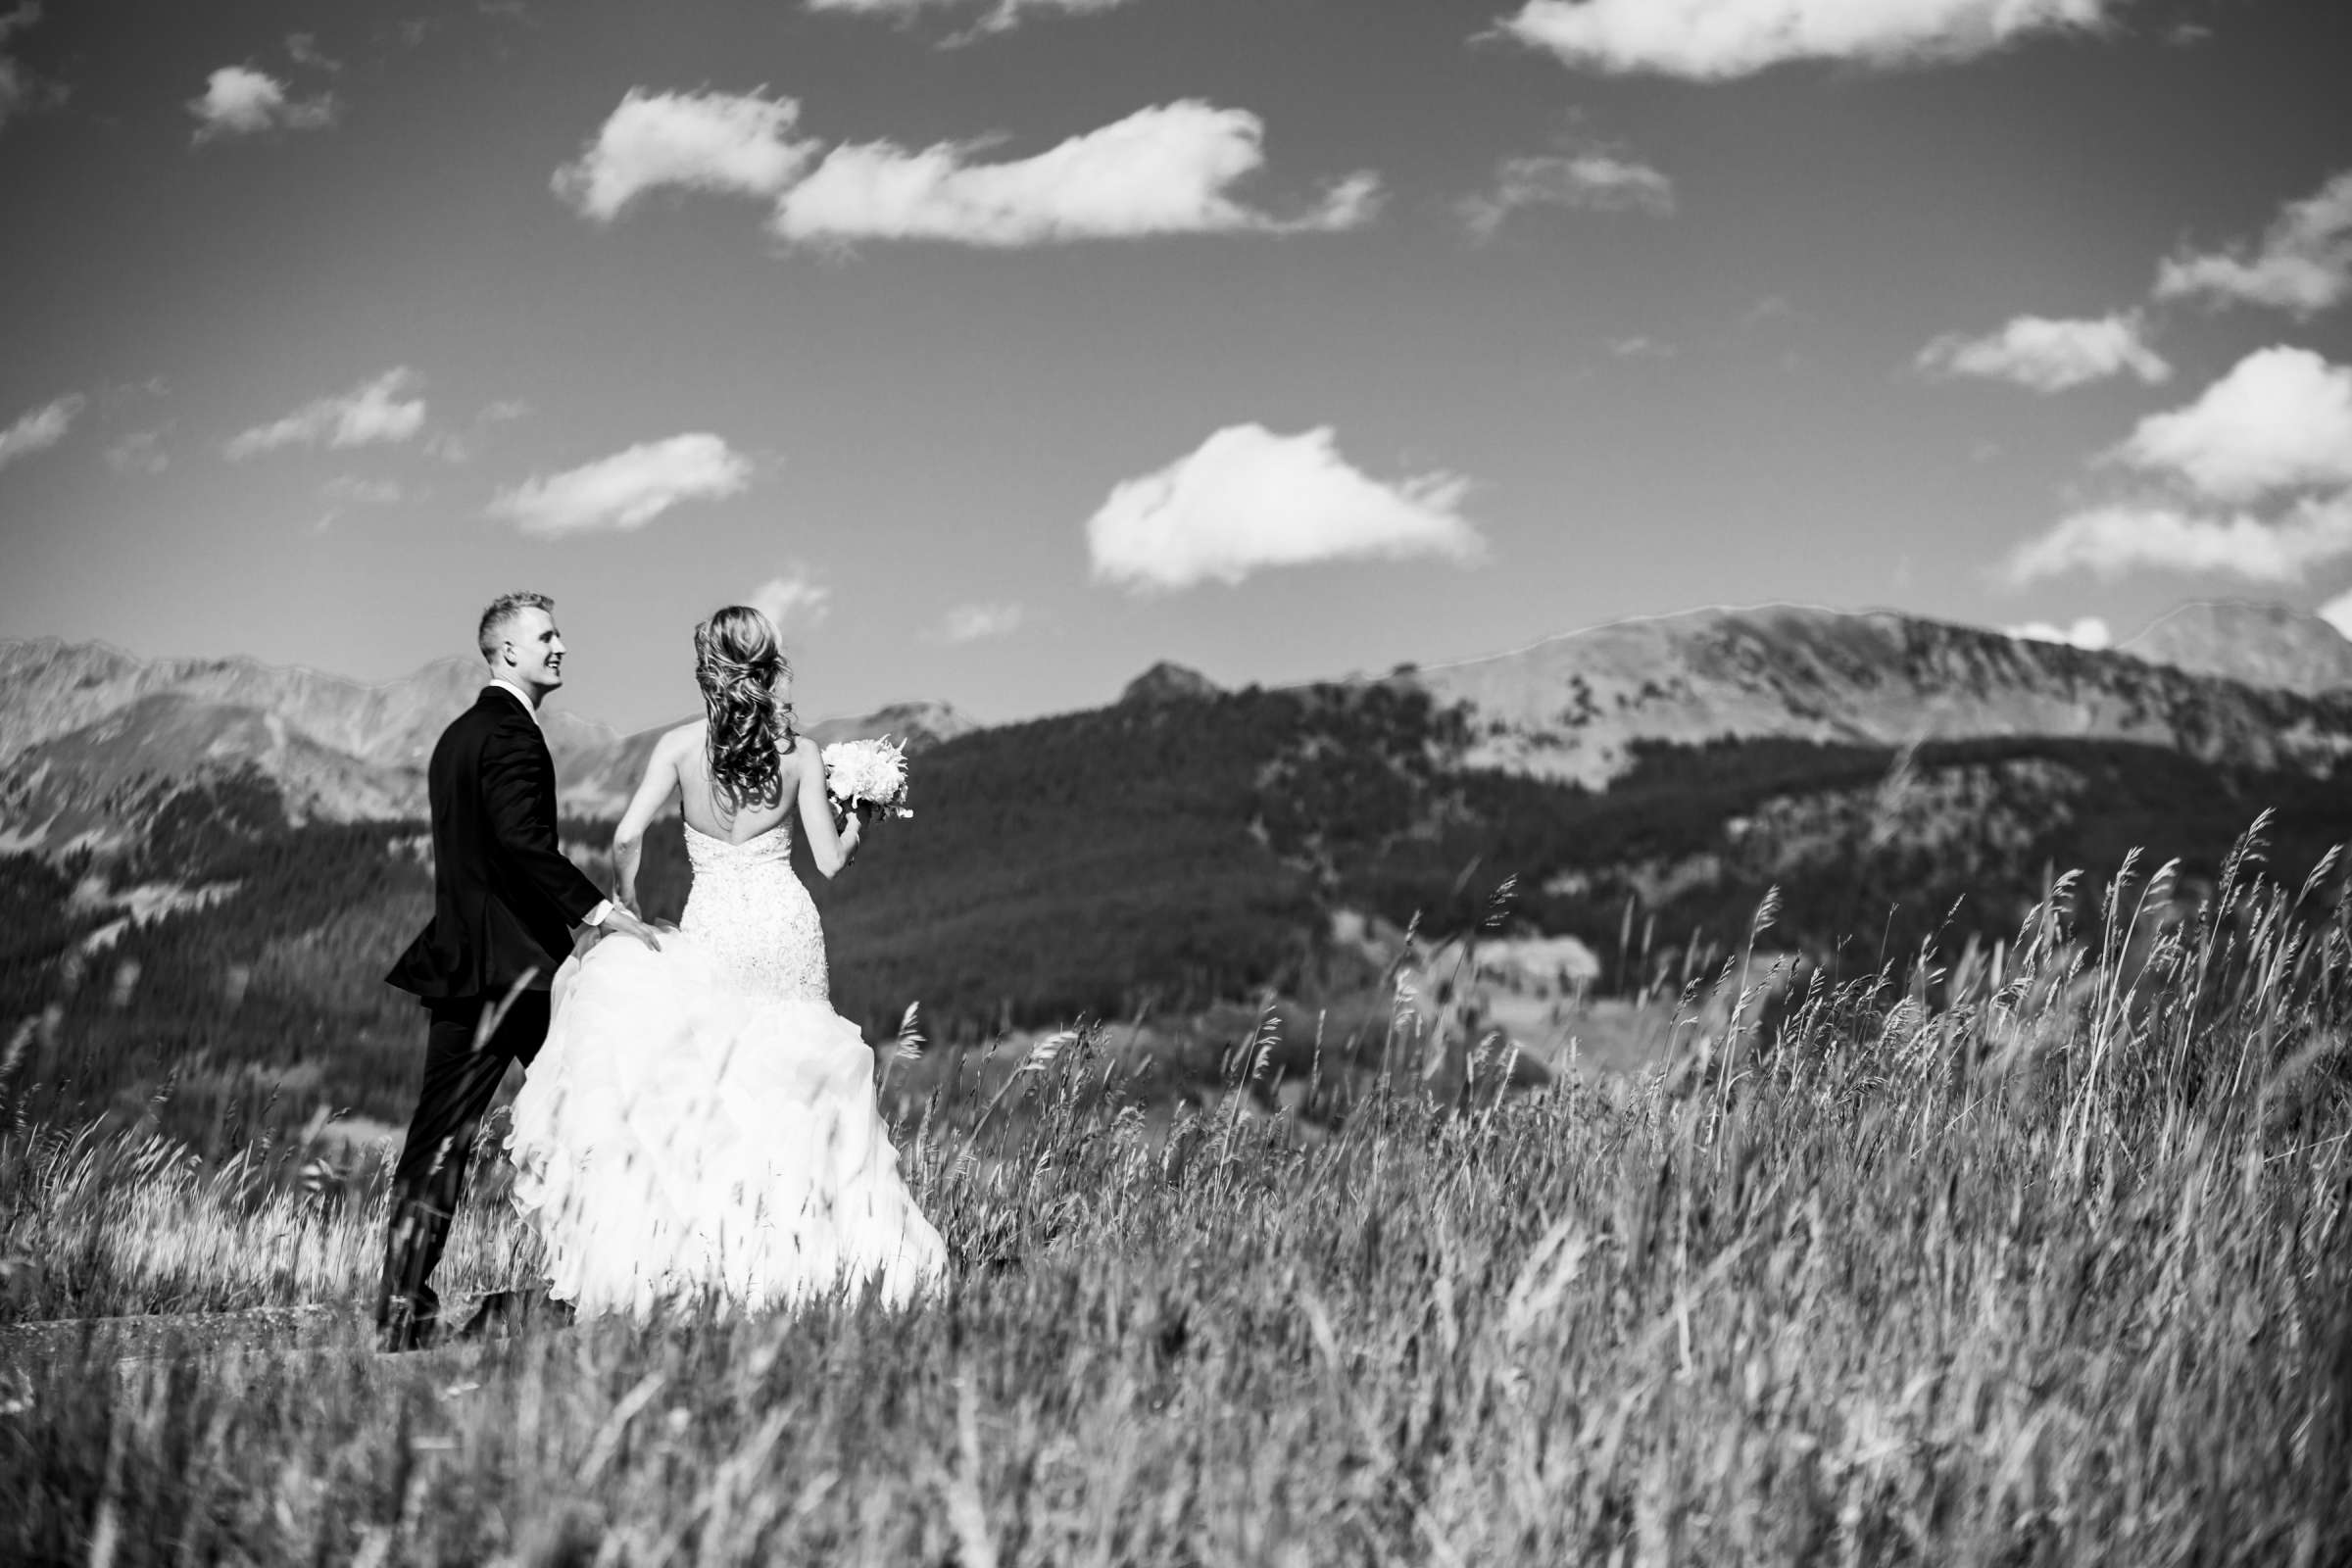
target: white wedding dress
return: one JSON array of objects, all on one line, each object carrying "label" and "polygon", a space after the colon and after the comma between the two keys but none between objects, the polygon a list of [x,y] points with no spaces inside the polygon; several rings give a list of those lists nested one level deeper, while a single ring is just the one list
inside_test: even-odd
[{"label": "white wedding dress", "polygon": [[517,1168],[514,1201],[544,1244],[550,1295],[587,1312],[647,1313],[663,1298],[711,1298],[737,1309],[789,1306],[873,1284],[891,1303],[908,1301],[944,1275],[947,1249],[905,1186],[872,1085],[872,1056],[858,1027],[832,1010],[819,917],[791,864],[789,820],[739,846],[684,827],[694,880],[679,931],[662,935],[659,954],[630,938],[607,938],[558,971],[550,1031],[514,1103],[507,1148]]}]

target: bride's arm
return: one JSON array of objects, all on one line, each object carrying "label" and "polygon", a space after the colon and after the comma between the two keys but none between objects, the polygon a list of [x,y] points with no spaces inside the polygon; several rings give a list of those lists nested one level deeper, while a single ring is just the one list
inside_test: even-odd
[{"label": "bride's arm", "polygon": [[819,748],[806,735],[795,737],[794,757],[799,766],[799,808],[805,835],[817,869],[829,879],[838,874],[855,853],[863,825],[854,812],[839,830],[835,825],[824,779],[824,769]]},{"label": "bride's arm", "polygon": [[644,834],[680,785],[673,736],[665,735],[656,742],[639,785],[614,832],[612,849],[616,877],[615,896],[618,903],[633,912],[639,908],[636,882],[641,862]]}]

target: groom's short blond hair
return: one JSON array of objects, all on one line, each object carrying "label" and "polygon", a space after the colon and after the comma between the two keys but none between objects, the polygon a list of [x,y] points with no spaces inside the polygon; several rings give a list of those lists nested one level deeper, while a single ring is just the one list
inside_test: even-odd
[{"label": "groom's short blond hair", "polygon": [[502,594],[483,611],[477,630],[477,646],[485,662],[494,664],[508,625],[524,608],[552,612],[555,601],[547,595],[529,592]]}]

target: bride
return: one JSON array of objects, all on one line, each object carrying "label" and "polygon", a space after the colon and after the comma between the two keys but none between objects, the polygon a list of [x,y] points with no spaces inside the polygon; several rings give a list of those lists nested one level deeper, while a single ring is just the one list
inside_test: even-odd
[{"label": "bride", "polygon": [[643,834],[675,794],[694,880],[679,929],[656,952],[637,942],[601,942],[557,974],[550,1033],[515,1102],[507,1147],[518,1169],[514,1203],[544,1243],[550,1295],[583,1311],[644,1314],[667,1297],[712,1297],[740,1309],[792,1305],[872,1282],[889,1302],[906,1302],[943,1275],[947,1250],[905,1187],[872,1088],[871,1055],[858,1027],[832,1010],[819,917],[789,861],[795,807],[818,868],[831,878],[854,857],[864,824],[856,812],[836,831],[817,746],[792,727],[788,668],[766,616],[742,606],[723,608],[696,628],[697,675],[708,718],[662,735],[613,839],[617,901],[634,911]]}]

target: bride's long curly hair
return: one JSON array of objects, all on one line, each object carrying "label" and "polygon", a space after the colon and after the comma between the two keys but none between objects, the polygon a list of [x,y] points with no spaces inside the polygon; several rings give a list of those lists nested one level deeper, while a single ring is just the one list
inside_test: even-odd
[{"label": "bride's long curly hair", "polygon": [[781,797],[780,754],[789,749],[795,738],[794,715],[787,692],[791,670],[772,623],[757,609],[738,605],[720,609],[695,628],[696,673],[708,713],[706,755],[712,790],[732,812],[750,804],[772,805]]}]

